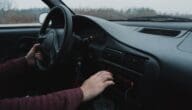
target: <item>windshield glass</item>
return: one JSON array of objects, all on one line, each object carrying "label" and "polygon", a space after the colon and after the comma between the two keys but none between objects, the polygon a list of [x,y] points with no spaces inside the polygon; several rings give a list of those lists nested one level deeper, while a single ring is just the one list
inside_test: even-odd
[{"label": "windshield glass", "polygon": [[76,14],[82,14],[91,15],[104,18],[110,20],[126,20],[130,18],[136,17],[153,16],[161,15],[166,16],[170,16],[186,18],[192,19],[192,5],[191,7],[192,1],[190,0],[62,0],[65,4],[71,8]]}]

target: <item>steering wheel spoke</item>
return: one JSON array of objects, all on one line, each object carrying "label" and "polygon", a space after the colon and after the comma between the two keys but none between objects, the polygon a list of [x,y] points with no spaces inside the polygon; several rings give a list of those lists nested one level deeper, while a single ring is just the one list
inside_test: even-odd
[{"label": "steering wheel spoke", "polygon": [[[57,64],[57,61],[61,58],[65,58],[65,54],[69,53],[70,47],[71,46],[68,46],[71,39],[70,37],[72,36],[72,18],[71,13],[67,8],[63,6],[58,6],[60,7],[55,7],[50,11],[41,28],[40,33],[38,40],[38,41],[41,45],[41,50],[43,54],[45,60],[42,65],[42,61],[37,61],[37,67],[41,70],[45,70],[46,67],[47,69],[52,66]],[[51,21],[51,25],[50,23]]]}]

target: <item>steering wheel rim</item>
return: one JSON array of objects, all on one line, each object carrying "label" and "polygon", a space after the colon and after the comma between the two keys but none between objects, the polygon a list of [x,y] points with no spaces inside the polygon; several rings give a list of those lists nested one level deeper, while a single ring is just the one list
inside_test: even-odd
[{"label": "steering wheel rim", "polygon": [[41,45],[40,46],[40,51],[42,52],[44,60],[42,61],[36,60],[36,66],[41,70],[46,70],[55,65],[59,62],[64,61],[66,61],[70,55],[73,41],[72,36],[72,28],[73,24],[72,19],[72,15],[70,11],[64,6],[59,6],[52,8],[48,14],[40,30],[38,41]]}]

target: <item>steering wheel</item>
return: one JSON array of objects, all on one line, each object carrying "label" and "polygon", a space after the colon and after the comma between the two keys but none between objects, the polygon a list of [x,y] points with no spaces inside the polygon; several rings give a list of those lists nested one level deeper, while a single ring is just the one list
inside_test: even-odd
[{"label": "steering wheel", "polygon": [[70,56],[73,39],[72,36],[72,30],[73,24],[72,19],[72,15],[68,8],[67,8],[64,6],[59,6],[52,8],[48,14],[40,30],[38,41],[40,44],[40,50],[42,53],[43,57],[43,61],[36,60],[36,64],[39,69],[42,70],[46,70],[51,67],[55,65],[60,61],[67,60],[69,56]]}]

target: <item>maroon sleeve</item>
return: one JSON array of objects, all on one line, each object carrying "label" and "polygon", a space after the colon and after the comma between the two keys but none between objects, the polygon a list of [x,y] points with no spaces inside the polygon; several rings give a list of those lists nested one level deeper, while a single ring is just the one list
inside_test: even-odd
[{"label": "maroon sleeve", "polygon": [[3,73],[7,74],[8,73],[12,73],[16,74],[17,73],[26,72],[29,68],[29,66],[25,58],[26,57],[22,57],[17,59],[7,61],[7,62],[0,64],[0,72],[1,76]]},{"label": "maroon sleeve", "polygon": [[12,99],[8,99],[0,100],[0,110],[76,110],[80,104],[82,100],[83,96],[82,90],[80,88],[76,88],[74,89],[66,90],[50,94],[41,96],[32,97],[18,98]]}]

